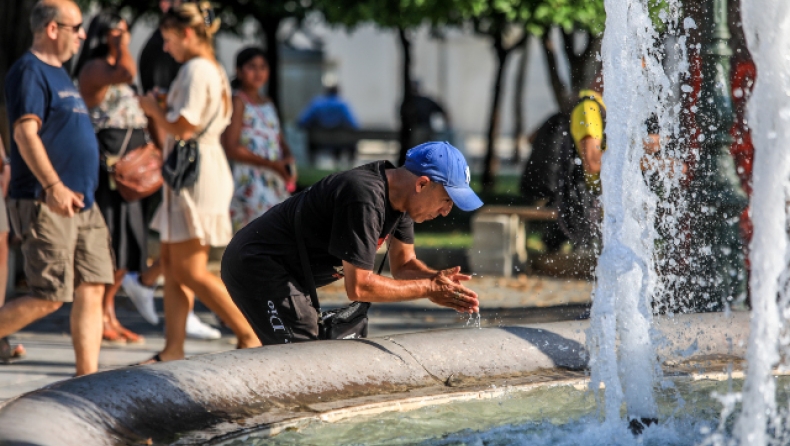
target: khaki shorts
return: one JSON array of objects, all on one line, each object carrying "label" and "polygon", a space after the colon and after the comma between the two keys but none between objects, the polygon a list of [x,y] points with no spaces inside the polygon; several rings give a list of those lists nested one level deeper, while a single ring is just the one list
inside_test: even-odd
[{"label": "khaki shorts", "polygon": [[10,230],[6,204],[3,199],[0,203],[0,233],[8,233]]},{"label": "khaki shorts", "polygon": [[15,233],[21,237],[24,260],[24,269],[31,295],[45,300],[61,302],[72,302],[75,288],[84,283],[99,284],[112,284],[114,280],[114,264],[109,239],[109,232],[97,205],[70,218],[60,216],[54,213],[44,204],[36,200],[8,199],[8,206],[10,221]]}]

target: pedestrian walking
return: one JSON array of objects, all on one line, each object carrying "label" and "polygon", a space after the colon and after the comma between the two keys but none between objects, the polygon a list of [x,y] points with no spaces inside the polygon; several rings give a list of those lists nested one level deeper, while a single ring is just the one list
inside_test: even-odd
[{"label": "pedestrian walking", "polygon": [[22,240],[25,272],[30,294],[12,301],[0,308],[0,338],[4,338],[60,308],[64,302],[73,302],[71,310],[71,332],[76,358],[76,375],[83,375],[97,371],[102,331],[102,302],[105,286],[114,281],[108,229],[94,200],[99,168],[98,147],[86,105],[63,67],[64,63],[76,54],[85,35],[80,8],[70,0],[41,0],[32,7],[30,23],[34,35],[32,48],[13,64],[6,78],[5,90],[9,121],[13,134],[11,145],[12,176],[8,204],[12,227]]},{"label": "pedestrian walking", "polygon": [[226,245],[233,235],[229,212],[233,191],[233,181],[229,165],[220,142],[220,136],[229,123],[232,110],[230,86],[224,71],[216,60],[212,44],[213,36],[219,28],[219,21],[208,2],[183,4],[168,11],[160,22],[165,50],[183,64],[167,96],[167,110],[160,107],[156,95],[150,94],[140,98],[140,105],[157,127],[165,130],[169,136],[165,151],[166,159],[175,149],[175,140],[194,141],[198,147],[195,183],[176,192],[170,183],[163,188],[163,200],[154,217],[152,227],[159,232],[161,240],[161,258],[165,280],[165,303],[166,341],[165,349],[149,361],[157,362],[184,358],[187,315],[192,306],[195,294],[233,330],[237,337],[239,348],[259,346],[260,341],[231,299],[221,280],[207,270],[209,247]]}]

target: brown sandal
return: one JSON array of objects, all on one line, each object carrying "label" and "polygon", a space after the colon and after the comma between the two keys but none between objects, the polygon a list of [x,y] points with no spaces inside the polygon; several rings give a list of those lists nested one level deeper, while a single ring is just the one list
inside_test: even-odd
[{"label": "brown sandal", "polygon": [[109,328],[104,328],[102,335],[102,340],[112,343],[119,344],[125,344],[128,340],[117,331]]},{"label": "brown sandal", "polygon": [[145,343],[144,337],[125,328],[121,327],[118,331],[118,333],[126,342],[136,344],[141,344]]}]

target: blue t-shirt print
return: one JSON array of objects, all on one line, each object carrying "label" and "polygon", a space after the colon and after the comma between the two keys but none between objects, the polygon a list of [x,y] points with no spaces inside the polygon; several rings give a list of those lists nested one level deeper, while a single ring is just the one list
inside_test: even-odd
[{"label": "blue t-shirt print", "polygon": [[[85,103],[64,69],[46,64],[29,51],[12,65],[6,78],[5,89],[9,121],[11,128],[20,118],[33,115],[41,121],[39,134],[51,162],[64,185],[84,196],[85,209],[90,208],[94,201],[94,193],[98,183],[99,157],[98,145]],[[10,151],[12,174],[9,190],[9,197],[17,199],[33,199],[39,197],[43,188],[22,159],[16,142],[12,138]]]}]

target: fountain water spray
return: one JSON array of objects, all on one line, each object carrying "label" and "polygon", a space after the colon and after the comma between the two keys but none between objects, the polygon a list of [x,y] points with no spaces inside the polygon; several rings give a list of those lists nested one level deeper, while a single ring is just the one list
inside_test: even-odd
[{"label": "fountain water spray", "polygon": [[[644,142],[647,137],[646,123],[653,115],[658,117],[662,138],[676,135],[679,127],[671,123],[674,76],[666,73],[663,66],[663,54],[654,42],[659,38],[648,11],[648,0],[606,0],[606,24],[602,50],[605,92],[604,101],[607,106],[607,149],[604,155],[601,175],[603,192],[603,251],[598,261],[597,282],[591,314],[591,327],[588,336],[588,348],[591,353],[591,386],[596,392],[602,382],[606,385],[604,411],[607,422],[619,422],[621,406],[625,403],[633,432],[638,432],[657,418],[657,408],[653,392],[656,376],[660,371],[651,334],[652,304],[658,281],[654,266],[654,245],[657,235],[655,226],[658,198],[651,190],[640,166],[644,155]],[[671,27],[676,26],[679,8],[676,1],[671,0],[660,18]]]},{"label": "fountain water spray", "polygon": [[[786,0],[750,0],[741,3],[743,24],[749,49],[757,68],[757,78],[753,92],[748,104],[748,115],[755,148],[752,206],[754,230],[751,246],[751,258],[752,272],[750,280],[752,309],[751,328],[747,355],[748,371],[743,390],[743,408],[736,425],[735,434],[740,444],[769,445],[768,427],[782,428],[774,420],[776,415],[775,388],[772,371],[780,360],[779,347],[783,343],[785,356],[788,352],[786,338],[780,338],[780,327],[784,321],[785,337],[790,327],[788,313],[790,306],[790,294],[787,289],[787,277],[783,277],[790,262],[787,233],[788,221],[787,204],[790,173],[790,156],[787,152],[790,140],[790,5]],[[780,297],[781,313],[776,297]]]}]

